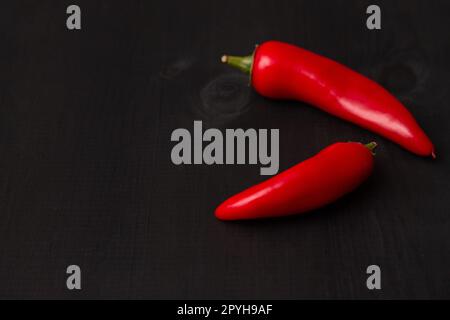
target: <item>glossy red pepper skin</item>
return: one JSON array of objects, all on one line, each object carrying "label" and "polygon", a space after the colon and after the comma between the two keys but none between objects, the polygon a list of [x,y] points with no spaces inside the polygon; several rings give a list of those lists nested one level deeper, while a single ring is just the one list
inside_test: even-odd
[{"label": "glossy red pepper skin", "polygon": [[285,43],[274,41],[269,41],[257,47],[254,53],[251,70],[251,82],[256,91],[262,95],[271,98],[297,100],[304,101],[340,118],[349,121],[391,140],[408,150],[418,155],[435,157],[433,144],[417,123],[409,111],[389,92],[373,81],[350,69],[334,61],[301,48]]},{"label": "glossy red pepper skin", "polygon": [[273,177],[234,196],[222,203],[215,211],[216,217],[221,220],[240,220],[277,217],[299,214],[325,206],[357,188],[372,172],[374,164],[374,157],[370,148],[359,143],[351,142],[347,143],[336,143],[326,148],[316,155]]}]

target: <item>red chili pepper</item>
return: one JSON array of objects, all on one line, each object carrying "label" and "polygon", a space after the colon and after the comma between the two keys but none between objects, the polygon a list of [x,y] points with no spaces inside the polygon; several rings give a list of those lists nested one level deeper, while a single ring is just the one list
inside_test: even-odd
[{"label": "red chili pepper", "polygon": [[223,56],[222,61],[240,69],[245,72],[251,74],[251,82],[253,86],[261,95],[271,98],[297,100],[306,102],[334,115],[377,133],[397,143],[406,149],[418,155],[435,157],[433,144],[416,122],[412,115],[400,102],[377,83],[334,61],[293,45],[275,41],[269,41],[257,47],[253,55],[245,57]]},{"label": "red chili pepper", "polygon": [[347,143],[336,143],[328,147],[313,157],[308,159],[281,173],[226,200],[216,209],[215,214],[218,219],[225,220],[235,220],[252,219],[284,216],[303,213],[326,205],[357,188],[372,172],[374,163],[372,151],[376,146],[375,142],[365,145],[353,142]]}]

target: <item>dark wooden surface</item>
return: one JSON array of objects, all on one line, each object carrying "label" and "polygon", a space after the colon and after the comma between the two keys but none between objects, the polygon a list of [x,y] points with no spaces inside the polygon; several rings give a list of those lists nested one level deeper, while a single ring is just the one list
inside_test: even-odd
[{"label": "dark wooden surface", "polygon": [[[371,32],[365,28],[365,10],[372,1],[99,1],[7,1],[0,3],[0,298],[284,298],[450,298],[450,166],[449,99],[450,41],[448,37],[450,5],[448,1],[376,1],[382,8],[382,31]],[[286,169],[335,141],[379,141],[375,172],[368,182],[353,194],[328,207],[308,215],[278,220],[241,223],[221,223],[212,216],[215,206],[229,196],[262,179],[258,166],[175,166],[170,162],[171,131],[182,126],[192,130],[193,120],[202,120],[206,128],[280,128],[280,169]],[[383,84],[408,106],[437,146],[438,161],[416,158],[385,139],[327,115],[303,103],[267,101],[248,88],[246,77],[218,63],[222,53],[245,54],[255,45],[271,38],[291,42],[340,61]],[[65,29],[66,7],[73,2],[82,7],[82,31],[72,32]],[[82,290],[76,293],[65,288],[67,265],[76,264],[82,268]],[[382,291],[367,291],[365,269],[370,264],[380,265],[382,272]]]}]

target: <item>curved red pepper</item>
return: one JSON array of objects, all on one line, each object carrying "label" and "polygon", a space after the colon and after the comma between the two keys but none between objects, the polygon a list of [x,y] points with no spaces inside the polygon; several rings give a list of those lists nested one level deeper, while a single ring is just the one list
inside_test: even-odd
[{"label": "curved red pepper", "polygon": [[269,41],[257,47],[252,56],[243,57],[223,56],[222,61],[251,74],[251,82],[256,91],[269,98],[298,100],[306,102],[334,115],[377,133],[397,143],[406,149],[418,155],[435,157],[433,144],[416,122],[411,114],[396,98],[375,82],[336,62],[293,45],[275,41]]},{"label": "curved red pepper", "polygon": [[350,142],[348,143],[336,143],[328,147],[313,157],[308,159],[281,173],[226,200],[216,209],[215,214],[218,219],[225,220],[235,220],[252,219],[284,216],[303,213],[326,205],[357,188],[372,172],[374,164],[372,150],[376,147],[376,143],[371,143],[365,146],[359,143]]}]

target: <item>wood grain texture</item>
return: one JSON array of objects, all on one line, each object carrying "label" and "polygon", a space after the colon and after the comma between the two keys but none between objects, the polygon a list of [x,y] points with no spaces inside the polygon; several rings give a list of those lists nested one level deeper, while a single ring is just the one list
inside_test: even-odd
[{"label": "wood grain texture", "polygon": [[[450,161],[449,100],[450,42],[448,38],[450,3],[444,0],[376,1],[382,8],[382,31],[370,32],[365,28],[365,11],[370,1],[158,1],[131,1],[79,0],[83,17],[81,31],[71,32],[65,28],[65,10],[71,1],[7,1],[0,3],[0,298],[263,298],[290,299],[309,298],[450,298]],[[375,174],[356,192],[332,205],[305,216],[260,222],[224,223],[214,219],[213,210],[223,199],[262,179],[257,166],[174,166],[170,160],[170,134],[176,127],[192,128],[193,120],[202,120],[206,128],[280,128],[280,166],[283,170],[339,140],[379,141]],[[267,101],[248,88],[246,78],[218,63],[222,53],[246,54],[256,44],[271,39],[291,42],[340,61],[386,86],[408,106],[437,146],[438,161],[417,158],[378,136],[327,115],[303,103]],[[82,291],[73,293],[65,288],[66,266],[77,263],[82,269]],[[378,264],[382,270],[382,291],[372,292],[365,288],[367,265]]]}]

